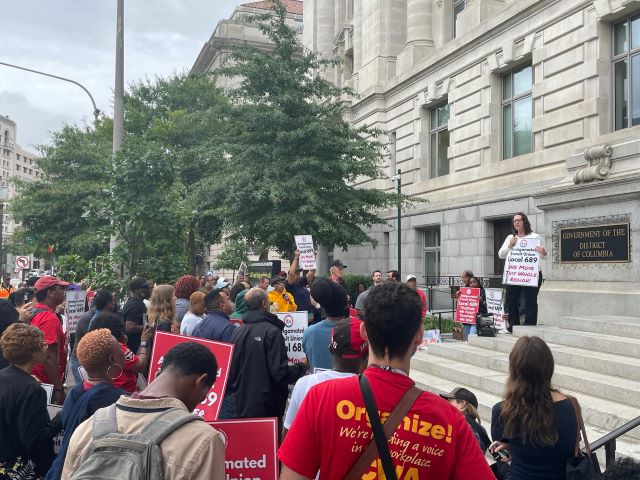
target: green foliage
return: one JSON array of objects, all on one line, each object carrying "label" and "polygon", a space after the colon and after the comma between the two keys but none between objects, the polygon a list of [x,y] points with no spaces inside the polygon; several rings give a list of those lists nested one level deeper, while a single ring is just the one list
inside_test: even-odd
[{"label": "green foliage", "polygon": [[226,230],[252,244],[271,245],[290,259],[294,249],[293,234],[312,234],[317,243],[344,247],[374,241],[363,229],[382,222],[376,212],[409,200],[378,189],[356,187],[355,182],[380,178],[383,146],[379,140],[380,131],[364,127],[354,127],[344,120],[341,96],[350,92],[327,81],[320,75],[336,62],[323,59],[316,53],[302,50],[295,31],[286,24],[286,9],[279,0],[274,3],[276,14],[258,17],[260,28],[275,46],[273,50],[265,51],[246,46],[232,51],[232,64],[221,69],[220,74],[240,79],[240,84],[231,94],[234,103],[230,117],[232,136],[224,147],[229,155],[218,183],[218,192],[225,192],[225,201],[220,207]]},{"label": "green foliage", "polygon": [[91,259],[108,248],[109,221],[101,207],[108,193],[111,163],[112,120],[104,119],[91,127],[66,126],[51,135],[51,144],[39,148],[41,156],[38,160],[38,166],[43,172],[42,178],[30,182],[15,180],[17,193],[10,203],[11,214],[21,226],[17,229],[15,241],[26,247],[38,256],[45,256],[49,245],[55,245],[57,254],[75,253],[84,259]]},{"label": "green foliage", "polygon": [[90,278],[89,285],[92,290],[106,289],[114,292],[119,299],[122,299],[128,292],[128,285],[127,281],[122,279],[116,272],[116,268],[117,266],[108,255],[101,255],[96,258],[94,263],[95,268]]},{"label": "green foliage", "polygon": [[345,282],[349,296],[355,299],[357,286],[360,283],[364,283],[367,287],[367,288],[373,284],[371,277],[367,275],[355,274],[351,274],[343,272],[343,276],[342,277]]},{"label": "green foliage", "polygon": [[[432,315],[426,314],[424,322],[424,326],[425,330],[431,330],[440,328],[439,324],[438,315]],[[451,317],[443,316],[441,322],[441,334],[446,333],[452,333],[455,323]]]},{"label": "green foliage", "polygon": [[214,268],[228,270],[237,270],[241,263],[244,262],[248,265],[249,260],[247,254],[247,247],[246,243],[238,240],[232,239],[226,243],[223,251],[217,258]]},{"label": "green foliage", "polygon": [[56,275],[65,281],[74,283],[78,283],[82,280],[90,276],[92,268],[91,262],[83,259],[78,255],[70,254],[72,255],[65,255],[59,256],[56,260]]}]

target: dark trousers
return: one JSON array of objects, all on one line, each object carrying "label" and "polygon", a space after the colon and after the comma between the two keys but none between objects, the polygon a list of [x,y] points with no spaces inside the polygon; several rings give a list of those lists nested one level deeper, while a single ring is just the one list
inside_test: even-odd
[{"label": "dark trousers", "polygon": [[537,298],[540,287],[542,283],[542,274],[540,271],[539,279],[537,287],[532,287],[513,285],[506,285],[506,296],[505,303],[508,313],[508,329],[511,333],[514,324],[519,324],[519,300],[522,292],[524,293],[525,305],[525,325],[537,325],[537,319],[538,309]]}]

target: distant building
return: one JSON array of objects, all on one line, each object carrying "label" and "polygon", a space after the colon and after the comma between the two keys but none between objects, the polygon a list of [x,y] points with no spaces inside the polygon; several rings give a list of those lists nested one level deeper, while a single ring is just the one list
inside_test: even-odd
[{"label": "distant building", "polygon": [[[271,1],[259,1],[242,4],[236,7],[230,18],[219,21],[210,38],[203,47],[191,70],[192,73],[202,73],[214,70],[224,64],[229,58],[231,50],[234,46],[247,45],[266,50],[273,48],[273,44],[266,38],[258,28],[256,23],[249,22],[247,18],[253,15],[272,12]],[[298,30],[302,41],[303,19],[303,2],[296,0],[282,0],[288,12],[287,17],[289,24]],[[204,257],[204,270],[216,270],[212,267],[218,255],[223,251],[223,245],[218,244],[210,246]],[[280,260],[279,255],[273,251],[269,251],[268,256],[249,255],[250,260]],[[224,89],[232,88],[235,84],[236,80],[232,78],[218,78],[218,85]],[[282,266],[286,271],[288,263],[283,260]],[[217,272],[226,275],[231,275],[231,272]]]},{"label": "distant building", "polygon": [[[17,145],[17,123],[7,116],[0,115],[0,157],[1,161],[0,190],[0,197],[2,216],[2,251],[4,258],[0,258],[0,271],[14,271],[14,256],[6,252],[4,247],[15,231],[16,225],[13,219],[5,210],[6,202],[15,195],[15,184],[10,180],[17,179],[31,181],[41,177],[42,173],[37,164],[36,155]],[[21,252],[26,255],[26,252]]]}]

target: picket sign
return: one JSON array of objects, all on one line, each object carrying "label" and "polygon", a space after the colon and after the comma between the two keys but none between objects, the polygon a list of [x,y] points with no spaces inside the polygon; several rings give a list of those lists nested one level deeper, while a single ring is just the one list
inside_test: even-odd
[{"label": "picket sign", "polygon": [[278,464],[276,455],[278,440],[276,418],[266,418],[262,419],[245,419],[223,420],[208,423],[223,435],[225,446],[225,454],[224,458],[226,479],[247,479],[276,480],[278,476]]},{"label": "picket sign", "polygon": [[[51,420],[62,410],[62,406],[47,403],[47,410],[50,420]],[[64,435],[64,430],[57,435],[57,436],[53,438],[54,450],[55,453],[58,454],[60,450],[62,443]]]},{"label": "picket sign", "polygon": [[466,324],[476,324],[476,317],[479,309],[480,299],[479,301],[480,293],[480,288],[461,287],[460,291],[460,295],[457,302],[456,317],[456,322]]},{"label": "picket sign", "polygon": [[65,293],[65,313],[67,328],[67,333],[75,333],[78,321],[86,311],[85,307],[86,305],[87,291],[83,290],[70,290]]},{"label": "picket sign", "polygon": [[209,422],[217,420],[226,388],[234,346],[230,344],[174,334],[166,332],[156,331],[154,339],[150,363],[149,380],[150,384],[160,372],[164,357],[170,349],[179,344],[189,342],[194,342],[205,346],[215,355],[218,365],[217,378],[205,399],[192,413],[203,417],[205,421]]},{"label": "picket sign", "polygon": [[504,309],[504,290],[496,288],[485,288],[486,296],[487,310],[489,314],[493,316],[494,322],[494,326],[497,331],[506,331],[507,326],[506,321],[506,315]]},{"label": "picket sign", "polygon": [[285,343],[289,364],[299,363],[306,355],[302,348],[302,338],[305,330],[308,326],[308,312],[304,311],[298,311],[294,312],[281,312],[276,314],[280,320],[284,322],[285,326],[283,333],[285,339]]},{"label": "picket sign", "polygon": [[294,235],[297,249],[300,253],[299,260],[299,268],[306,270],[317,269],[313,240],[311,235]]},{"label": "picket sign", "polygon": [[503,284],[534,287],[538,287],[538,280],[540,265],[540,254],[534,249],[540,245],[540,239],[534,238],[518,238],[516,243],[507,256],[504,269],[503,278]]}]

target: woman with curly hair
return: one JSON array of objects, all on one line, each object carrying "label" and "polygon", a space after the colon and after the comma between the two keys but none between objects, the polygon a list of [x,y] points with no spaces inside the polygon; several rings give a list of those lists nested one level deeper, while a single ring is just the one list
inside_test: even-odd
[{"label": "woman with curly hair", "polygon": [[92,322],[90,331],[94,331],[100,329],[108,329],[113,337],[118,341],[124,359],[122,373],[114,376],[113,381],[114,385],[130,393],[135,393],[137,386],[137,374],[147,372],[151,348],[150,344],[153,336],[153,329],[150,325],[145,325],[141,336],[141,344],[137,355],[132,352],[128,347],[123,322],[119,315],[109,312],[105,312],[97,316]]},{"label": "woman with curly hair", "polygon": [[[150,297],[148,311],[148,323],[159,331],[171,332],[176,313],[176,301],[174,295],[174,289],[172,285],[165,284],[155,286]],[[179,333],[179,329],[176,333]]]},{"label": "woman with curly hair", "polygon": [[69,442],[73,433],[78,425],[93,415],[97,409],[109,406],[116,402],[121,395],[129,395],[126,391],[114,386],[114,382],[122,376],[125,368],[125,356],[118,342],[109,329],[101,328],[90,332],[83,336],[76,348],[78,360],[87,373],[88,378],[81,383],[74,386],[67,396],[61,412],[64,435],[60,450],[51,468],[46,476],[46,480],[56,480],[60,479]]},{"label": "woman with curly hair", "polygon": [[197,278],[191,275],[184,275],[177,280],[174,286],[176,299],[175,306],[175,319],[172,328],[173,333],[179,333],[181,323],[186,313],[189,311],[190,305],[189,301],[192,294],[200,289],[200,283]]},{"label": "woman with curly hair", "polygon": [[46,392],[31,375],[34,366],[44,361],[47,349],[43,334],[38,328],[22,323],[14,323],[7,327],[0,339],[0,348],[9,366],[0,371],[0,444],[0,479],[34,479],[45,474],[54,460],[53,437],[57,433],[51,423],[48,415]]},{"label": "woman with curly hair", "polygon": [[573,456],[577,435],[577,418],[571,400],[552,386],[551,381],[554,370],[554,361],[551,351],[545,342],[537,336],[518,338],[509,356],[509,375],[505,387],[504,400],[493,407],[491,431],[494,442],[489,449],[493,453],[509,448],[511,459],[512,457],[509,480],[564,480],[566,476],[566,461]]}]

